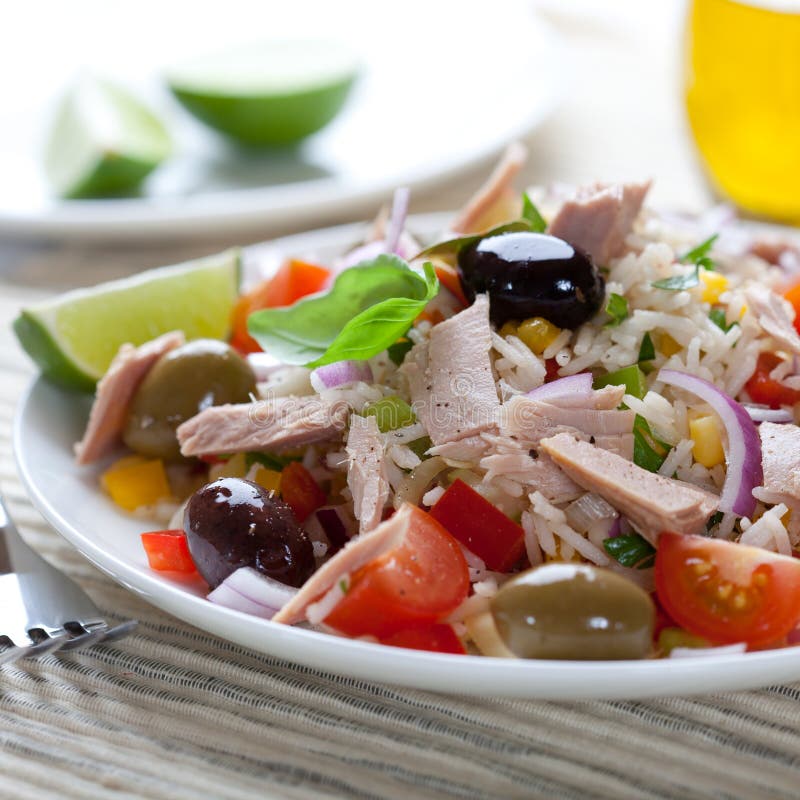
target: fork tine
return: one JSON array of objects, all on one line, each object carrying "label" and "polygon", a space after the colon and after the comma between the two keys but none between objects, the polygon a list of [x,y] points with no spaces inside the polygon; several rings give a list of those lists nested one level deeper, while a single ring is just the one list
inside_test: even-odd
[{"label": "fork tine", "polygon": [[109,642],[123,637],[134,631],[138,624],[138,620],[129,620],[108,630],[104,638],[104,641]]},{"label": "fork tine", "polygon": [[50,634],[44,639],[29,646],[24,647],[24,654],[22,657],[30,657],[43,655],[47,653],[55,651],[63,647],[69,641],[69,637],[66,631],[62,630],[58,630]]},{"label": "fork tine", "polygon": [[121,624],[110,629],[105,621],[98,624],[93,624],[79,625],[86,632],[75,635],[64,644],[62,649],[66,651],[77,649],[98,643],[102,641],[110,641],[124,636],[134,629],[138,623],[134,619]]},{"label": "fork tine", "polygon": [[13,645],[1,651],[0,652],[0,665],[11,663],[25,656],[28,649],[28,647]]}]

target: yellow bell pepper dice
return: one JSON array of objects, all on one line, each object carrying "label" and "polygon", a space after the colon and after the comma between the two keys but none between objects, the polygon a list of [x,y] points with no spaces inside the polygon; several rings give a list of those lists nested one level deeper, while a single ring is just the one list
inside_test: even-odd
[{"label": "yellow bell pepper dice", "polygon": [[264,467],[259,467],[256,471],[254,477],[254,481],[267,490],[272,492],[279,493],[280,487],[281,473]]},{"label": "yellow bell pepper dice", "polygon": [[718,303],[720,296],[728,289],[728,281],[726,277],[720,273],[701,269],[699,273],[699,277],[703,287],[701,297],[702,301],[712,304]]},{"label": "yellow bell pepper dice", "polygon": [[724,462],[725,457],[719,425],[715,417],[711,416],[703,416],[689,421],[690,438],[694,441],[693,454],[695,461],[708,469]]},{"label": "yellow bell pepper dice", "polygon": [[522,322],[519,326],[516,334],[530,350],[540,356],[546,348],[550,346],[561,333],[561,329],[554,325],[544,318],[538,317],[533,317]]},{"label": "yellow bell pepper dice", "polygon": [[659,349],[665,356],[669,357],[680,352],[683,348],[683,346],[667,333],[663,333],[660,338],[659,345]]},{"label": "yellow bell pepper dice", "polygon": [[101,483],[116,504],[127,511],[133,511],[139,508],[153,505],[161,500],[171,498],[172,494],[163,463],[160,459],[150,460],[137,456],[123,458],[116,462],[102,475]]}]

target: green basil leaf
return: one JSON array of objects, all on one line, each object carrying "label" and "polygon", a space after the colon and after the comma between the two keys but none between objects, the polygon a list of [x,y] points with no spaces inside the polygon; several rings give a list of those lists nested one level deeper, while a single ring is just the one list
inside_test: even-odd
[{"label": "green basil leaf", "polygon": [[603,544],[606,553],[619,562],[622,566],[643,569],[648,568],[654,565],[656,551],[651,544],[637,533],[604,539]]},{"label": "green basil leaf", "polygon": [[699,267],[695,267],[694,272],[684,275],[678,275],[667,278],[650,283],[653,287],[672,291],[678,291],[694,287],[699,284]]},{"label": "green basil leaf", "polygon": [[634,463],[638,466],[651,472],[655,472],[659,470],[671,449],[669,445],[657,439],[653,434],[646,420],[641,415],[636,415],[633,428],[634,442]]},{"label": "green basil leaf", "polygon": [[527,193],[523,193],[522,198],[523,202],[522,213],[522,217],[530,223],[530,231],[537,233],[542,233],[546,230],[547,224],[536,206],[529,197]]},{"label": "green basil leaf", "polygon": [[710,237],[683,255],[678,259],[683,263],[688,263],[697,264],[708,255],[719,235],[715,234]]},{"label": "green basil leaf", "polygon": [[430,256],[449,256],[457,255],[460,250],[484,238],[510,232],[523,232],[532,230],[531,222],[525,218],[500,225],[480,234],[471,234],[450,239],[432,245],[419,252],[412,260]]},{"label": "green basil leaf", "polygon": [[617,326],[629,316],[628,302],[625,297],[615,293],[611,293],[608,299],[605,311],[612,319],[603,326],[607,328]]},{"label": "green basil leaf", "polygon": [[396,256],[384,254],[343,271],[327,293],[302,299],[290,307],[260,310],[248,317],[248,331],[263,349],[286,363],[312,367],[347,359],[366,359],[386,349],[403,336],[425,306],[438,293],[439,283],[431,263],[424,264],[424,277],[412,270],[404,260]]},{"label": "green basil leaf", "polygon": [[655,359],[655,346],[648,331],[644,335],[641,343],[637,361],[641,363],[642,362],[653,360]]}]

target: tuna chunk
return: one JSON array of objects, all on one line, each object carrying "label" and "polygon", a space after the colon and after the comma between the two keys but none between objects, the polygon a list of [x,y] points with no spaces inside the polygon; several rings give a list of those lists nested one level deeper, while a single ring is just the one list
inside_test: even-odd
[{"label": "tuna chunk", "polygon": [[389,497],[390,487],[385,473],[384,454],[384,442],[374,417],[363,417],[355,414],[351,416],[346,449],[349,457],[348,483],[353,499],[355,516],[360,521],[360,533],[370,532],[380,523],[384,506]]},{"label": "tuna chunk", "polygon": [[482,456],[486,453],[488,446],[485,440],[480,436],[476,435],[460,440],[439,445],[429,449],[428,454],[432,456],[441,456],[450,461],[473,463],[479,461]]},{"label": "tuna chunk", "polygon": [[746,290],[745,295],[748,305],[755,315],[761,328],[781,346],[792,353],[800,354],[800,337],[793,326],[794,312],[789,302],[764,286],[753,284]]},{"label": "tuna chunk", "polygon": [[151,368],[161,356],[185,342],[184,334],[178,330],[163,335],[138,347],[128,344],[122,346],[98,384],[87,427],[82,440],[75,445],[76,463],[86,464],[103,457],[117,445],[124,429],[130,404],[137,390]]},{"label": "tuna chunk", "polygon": [[479,466],[487,471],[485,479],[489,483],[494,477],[501,476],[507,478],[539,492],[550,502],[558,503],[570,501],[583,494],[583,490],[575,483],[544,453],[539,454],[526,448],[523,444],[507,437],[488,434],[482,434],[490,450],[489,454],[481,459]]},{"label": "tuna chunk", "polygon": [[772,502],[782,502],[788,499],[795,502],[800,500],[800,427],[793,424],[779,424],[764,422],[758,427],[761,444],[764,489],[776,498]]},{"label": "tuna chunk", "polygon": [[550,224],[547,232],[589,253],[597,264],[606,265],[613,258],[621,255],[625,249],[625,239],[631,231],[635,220],[639,213],[650,186],[650,182],[635,184],[597,184],[579,189],[573,199],[565,202]]},{"label": "tuna chunk", "polygon": [[485,295],[479,295],[472,306],[432,328],[428,344],[416,345],[405,361],[402,368],[408,379],[415,412],[424,425],[434,446],[469,438],[494,427],[500,407],[489,354],[491,346],[491,330],[489,322],[489,301]]},{"label": "tuna chunk", "polygon": [[450,227],[452,232],[462,234],[482,231],[513,217],[515,214],[505,211],[510,204],[513,181],[527,161],[527,148],[519,142],[514,142],[509,146],[501,160],[486,182],[470,199],[457,215]]},{"label": "tuna chunk", "polygon": [[342,437],[351,410],[345,401],[326,402],[317,396],[302,397],[274,398],[253,403],[224,405],[207,408],[178,427],[177,434],[183,456],[289,449],[312,443],[333,440]]},{"label": "tuna chunk", "polygon": [[304,620],[308,606],[317,601],[331,589],[340,585],[341,581],[366,564],[400,546],[405,538],[412,507],[406,504],[368,535],[358,536],[351,540],[314,574],[272,619],[273,622],[293,624]]},{"label": "tuna chunk", "polygon": [[568,434],[562,433],[541,442],[541,447],[575,482],[587,490],[600,495],[629,520],[640,533],[654,545],[662,532],[669,531],[685,534],[703,534],[708,518],[718,507],[718,497],[699,488],[649,472],[615,454],[574,438]]},{"label": "tuna chunk", "polygon": [[561,432],[571,433],[578,438],[604,437],[619,436],[632,433],[635,415],[632,410],[597,409],[568,407],[537,401],[524,396],[517,396],[504,405],[502,409],[500,427],[502,433],[516,438],[536,448],[540,441]]}]

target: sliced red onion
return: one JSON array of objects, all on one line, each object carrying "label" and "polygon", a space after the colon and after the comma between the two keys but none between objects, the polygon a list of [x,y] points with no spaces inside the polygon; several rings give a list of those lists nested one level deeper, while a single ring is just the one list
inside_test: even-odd
[{"label": "sliced red onion", "polygon": [[527,392],[527,397],[539,401],[548,402],[575,397],[582,399],[588,399],[593,393],[593,379],[591,373],[585,372],[557,379]]},{"label": "sliced red onion", "polygon": [[398,248],[407,216],[410,196],[410,190],[406,187],[402,187],[395,190],[394,194],[391,214],[386,229],[385,240],[386,252],[399,254]]},{"label": "sliced red onion", "polygon": [[373,382],[373,375],[369,364],[365,361],[346,360],[319,367],[312,371],[310,377],[311,384],[315,391],[319,392],[340,386],[361,381],[369,383]]},{"label": "sliced red onion", "polygon": [[753,421],[757,423],[762,422],[785,423],[792,423],[794,418],[792,411],[785,409],[773,409],[765,406],[755,405],[744,405],[742,406]]},{"label": "sliced red onion", "polygon": [[313,541],[327,541],[330,546],[326,555],[332,555],[343,547],[357,532],[357,525],[352,514],[345,505],[333,505],[322,507],[313,512],[304,523],[304,528]]},{"label": "sliced red onion", "polygon": [[268,619],[294,596],[298,590],[266,576],[251,567],[243,567],[231,574],[215,589],[206,598],[213,603]]},{"label": "sliced red onion", "polygon": [[265,352],[255,352],[247,355],[247,361],[254,373],[257,382],[262,382],[267,380],[278,370],[285,366],[282,362],[270,354]]},{"label": "sliced red onion", "polygon": [[734,644],[705,648],[691,648],[679,647],[673,648],[670,654],[670,658],[702,657],[724,655],[732,655],[745,653],[748,646],[744,643],[736,643]]},{"label": "sliced red onion", "polygon": [[719,502],[719,510],[725,513],[734,513],[739,516],[750,517],[755,509],[756,501],[752,493],[753,489],[762,484],[763,477],[760,441],[756,426],[743,406],[709,382],[696,376],[670,369],[661,369],[656,380],[694,394],[709,405],[719,416],[726,431],[728,446],[725,454],[727,471]]},{"label": "sliced red onion", "polygon": [[622,535],[623,531],[623,516],[618,516],[612,523],[608,533],[607,538],[613,538]]}]

